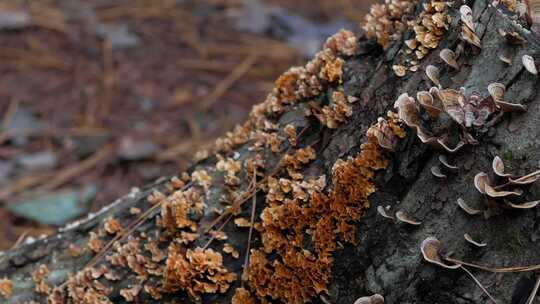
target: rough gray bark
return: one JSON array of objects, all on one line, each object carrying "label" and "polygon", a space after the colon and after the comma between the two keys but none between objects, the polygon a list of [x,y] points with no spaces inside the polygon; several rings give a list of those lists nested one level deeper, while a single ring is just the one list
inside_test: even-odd
[{"label": "rough gray bark", "polygon": [[[540,100],[537,96],[538,78],[524,70],[520,60],[523,53],[539,58],[540,38],[515,27],[510,20],[487,5],[486,1],[475,1],[474,8],[477,29],[483,48],[478,55],[467,54],[459,59],[462,67],[458,73],[442,67],[441,78],[443,87],[457,88],[461,87],[487,95],[487,84],[499,81],[507,86],[506,100],[528,105],[528,112],[521,114],[505,115],[501,122],[484,134],[477,134],[480,145],[468,146],[452,156],[452,161],[460,166],[459,171],[443,180],[431,176],[430,167],[437,163],[438,152],[424,145],[410,132],[406,140],[402,141],[388,168],[377,175],[377,192],[370,197],[371,209],[358,223],[359,246],[347,246],[336,254],[329,299],[333,303],[353,303],[357,297],[378,293],[384,295],[387,303],[483,303],[488,299],[463,271],[442,269],[423,262],[418,245],[428,236],[436,236],[454,256],[466,261],[497,267],[540,264],[540,211],[536,209],[504,212],[488,219],[465,214],[455,203],[458,196],[478,208],[484,205],[483,198],[473,186],[473,176],[480,171],[489,172],[494,155],[505,156],[505,162],[515,173],[528,173],[540,167]],[[284,115],[280,121],[310,127],[310,131],[303,140],[308,143],[316,141],[317,159],[305,171],[329,174],[336,159],[356,154],[368,127],[389,109],[401,93],[428,89],[431,85],[420,72],[398,79],[391,70],[397,51],[404,45],[398,43],[384,53],[374,44],[363,41],[359,55],[347,61],[344,74],[345,93],[361,98],[349,122],[335,130],[321,129],[316,122],[305,119],[301,108]],[[39,264],[46,264],[51,272],[49,283],[58,284],[64,281],[68,273],[78,271],[92,256],[89,252],[78,258],[71,258],[66,250],[72,242],[84,247],[88,239],[88,232],[98,227],[104,218],[113,215],[125,224],[134,219],[128,210],[132,205],[147,210],[146,195],[163,184],[154,184],[121,199],[102,214],[53,236],[5,253],[0,258],[0,278],[7,276],[17,284],[10,302],[16,303],[26,300],[45,301],[32,292],[34,285],[30,276]],[[511,300],[513,293],[519,294],[520,286],[526,286],[530,274],[497,274],[481,271],[472,271],[500,303],[525,303]],[[498,28],[515,29],[529,41],[525,46],[513,46],[513,63],[510,67],[499,61],[497,54],[506,43],[497,32]],[[423,223],[416,227],[394,224],[376,214],[378,205],[392,205],[394,209],[403,209]],[[240,261],[227,261],[227,267],[240,271],[245,249],[246,231],[239,232],[228,225],[225,230],[241,253]],[[452,27],[441,42],[440,48],[457,46],[459,39],[458,19],[455,15]],[[126,272],[123,279],[114,284],[113,302],[124,303],[117,291],[135,278]],[[473,233],[489,244],[478,250],[463,239],[463,233]],[[524,200],[540,199],[540,182],[527,188]],[[232,289],[227,295],[204,298],[205,303],[229,303]],[[422,66],[433,64],[443,67],[436,50],[423,61]],[[138,231],[155,231],[155,221],[149,220]],[[213,203],[218,205],[219,190],[212,190]],[[529,289],[522,288],[523,302],[528,296]],[[175,294],[176,301],[182,302],[187,297]],[[202,167],[211,163],[207,161],[197,165]],[[246,149],[240,148],[239,153],[247,154]]]}]

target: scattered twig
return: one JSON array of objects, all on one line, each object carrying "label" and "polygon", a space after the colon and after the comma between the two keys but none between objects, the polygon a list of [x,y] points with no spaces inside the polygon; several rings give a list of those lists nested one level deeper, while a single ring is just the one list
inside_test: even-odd
[{"label": "scattered twig", "polygon": [[[229,215],[225,221],[220,225],[216,231],[217,232],[219,232],[223,230],[223,229],[233,216],[233,214],[229,214]],[[208,247],[216,237],[217,235],[218,234],[213,234],[209,240],[207,242],[202,248],[203,248],[203,250],[207,249]]]},{"label": "scattered twig", "polygon": [[159,210],[162,204],[155,204],[138,217],[135,221],[132,222],[112,239],[102,248],[100,252],[93,257],[83,268],[83,270],[95,266],[97,263],[117,241],[121,241],[130,234],[149,218],[151,218],[155,211]]},{"label": "scattered twig", "polygon": [[[250,198],[258,191],[258,187],[263,185],[268,177],[272,177],[278,173],[281,168],[282,164],[282,160],[289,152],[293,147],[289,146],[280,160],[271,173],[263,178],[258,184],[252,187],[250,186],[246,191],[241,197],[241,198],[232,203],[231,210],[238,210],[242,205],[244,203]],[[205,229],[204,233],[208,233],[213,227],[227,215],[230,212],[226,210],[225,212],[218,217]],[[304,127],[298,134],[298,139],[307,131],[308,127]],[[312,146],[320,140],[316,140],[316,141],[307,146]]]},{"label": "scattered twig", "polygon": [[24,241],[30,230],[28,229],[21,234],[13,245],[10,249],[11,250],[13,250],[19,247]]},{"label": "scattered twig", "polygon": [[[254,191],[257,191],[256,187],[264,183],[260,183],[259,185],[252,185],[250,182],[250,185],[246,191],[247,192],[243,193],[239,199],[234,201],[231,206],[230,210],[238,210],[242,204],[248,200],[253,195]],[[207,233],[218,223],[227,215],[231,213],[231,212],[226,210],[224,213],[219,216],[213,221],[210,224],[204,231],[205,235]]]},{"label": "scattered twig", "polygon": [[[110,105],[114,87],[115,77],[113,58],[112,45],[111,40],[105,39],[102,44],[103,62],[103,76],[102,83],[104,90],[104,95],[101,99],[101,107],[99,112],[100,118],[107,117],[109,116],[110,109]],[[96,120],[100,122],[100,119]]]},{"label": "scattered twig", "polygon": [[540,286],[540,276],[539,276],[529,297],[526,303],[527,304],[532,304],[535,298],[537,293]]},{"label": "scattered twig", "polygon": [[522,266],[511,267],[505,268],[492,268],[485,266],[474,264],[475,263],[466,262],[456,259],[450,257],[446,257],[445,259],[450,262],[451,262],[468,266],[486,271],[496,273],[504,273],[523,272],[527,272],[531,271],[538,270],[540,269],[540,265]]},{"label": "scattered twig", "polygon": [[54,178],[36,189],[39,191],[50,190],[58,187],[69,181],[73,178],[80,175],[84,172],[103,162],[110,157],[113,151],[113,145],[107,145],[97,152],[90,157],[78,163],[71,167],[66,168],[57,173]]},{"label": "scattered twig", "polygon": [[[112,239],[102,248],[100,252],[93,257],[83,268],[83,270],[87,268],[92,267],[97,264],[97,263],[117,241],[120,242],[132,233],[141,225],[148,219],[153,217],[160,208],[161,208],[162,202],[161,202],[154,205],[141,214],[137,219],[132,222]],[[183,187],[180,191],[185,189],[191,186],[191,182]]]},{"label": "scattered twig", "polygon": [[474,281],[482,290],[493,302],[493,303],[497,303],[497,302],[485,288],[481,283],[481,282],[477,280],[475,276],[468,270],[463,266],[459,267],[470,276]]},{"label": "scattered twig", "polygon": [[55,174],[47,173],[45,174],[33,175],[20,178],[2,188],[0,191],[0,200],[5,200],[13,195],[40,184],[51,178]]},{"label": "scattered twig", "polygon": [[235,83],[250,69],[259,57],[261,55],[257,52],[255,52],[250,55],[241,63],[228,75],[220,82],[216,85],[214,89],[201,104],[201,109],[204,110],[208,109],[210,107],[222,97],[231,86]]},{"label": "scattered twig", "polygon": [[14,116],[18,109],[19,105],[19,101],[16,99],[12,99],[3,117],[1,128],[1,129],[6,130],[8,129],[12,121]]},{"label": "scattered twig", "polygon": [[56,69],[62,71],[68,71],[72,68],[62,59],[60,59],[52,55],[41,53],[37,54],[37,53],[16,48],[6,47],[0,47],[0,58],[7,59],[5,61],[17,67],[22,66],[26,66],[38,68],[51,69]]},{"label": "scattered twig", "polygon": [[[249,228],[247,244],[242,277],[242,283],[241,281],[242,286],[242,288],[244,283],[247,279],[248,269],[249,265],[250,249],[251,242],[254,225],[256,206],[256,202],[257,192],[256,190],[252,197],[252,206],[250,223],[251,223]],[[257,171],[256,166],[254,166],[253,171],[253,178],[252,182],[255,186],[256,184],[256,176]]]}]

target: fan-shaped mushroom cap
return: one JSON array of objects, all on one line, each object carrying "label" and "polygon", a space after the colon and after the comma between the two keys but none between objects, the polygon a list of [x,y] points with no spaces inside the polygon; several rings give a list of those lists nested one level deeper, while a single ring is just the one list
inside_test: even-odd
[{"label": "fan-shaped mushroom cap", "polygon": [[504,163],[500,157],[499,156],[495,156],[492,163],[492,168],[495,174],[501,177],[508,177],[512,175],[510,174],[504,173],[505,169],[505,167]]},{"label": "fan-shaped mushroom cap", "polygon": [[530,209],[535,207],[539,205],[540,204],[540,200],[535,200],[537,201],[525,202],[527,203],[516,204],[509,202],[507,202],[507,205],[515,209]]},{"label": "fan-shaped mushroom cap", "polygon": [[481,49],[481,41],[480,39],[473,30],[471,30],[468,26],[464,25],[463,27],[462,25],[462,33],[461,38],[468,43],[480,49]]},{"label": "fan-shaped mushroom cap", "polygon": [[490,83],[487,88],[489,93],[495,101],[500,101],[504,100],[504,95],[506,88],[504,84],[496,82],[492,83]]},{"label": "fan-shaped mushroom cap", "polygon": [[428,65],[425,70],[425,72],[428,78],[436,85],[440,87],[439,74],[440,73],[439,68],[433,65]]},{"label": "fan-shaped mushroom cap", "polygon": [[475,28],[474,22],[473,19],[473,14],[472,10],[469,6],[465,5],[462,5],[460,8],[461,21],[472,31],[474,32]]},{"label": "fan-shaped mushroom cap", "polygon": [[402,93],[398,98],[394,104],[394,108],[398,108],[398,117],[410,127],[415,128],[420,128],[420,124],[421,124],[419,116],[419,111],[416,104],[415,100],[406,93]]},{"label": "fan-shaped mushroom cap", "polygon": [[523,65],[526,69],[526,70],[532,74],[537,75],[538,73],[537,67],[536,67],[534,59],[529,55],[523,55],[522,57],[522,61]]},{"label": "fan-shaped mushroom cap", "polygon": [[387,149],[393,151],[395,146],[397,143],[397,139],[385,119],[379,116],[377,124],[373,125],[368,129],[367,134],[376,138],[378,143],[382,148]]},{"label": "fan-shaped mushroom cap", "polygon": [[458,170],[459,168],[457,166],[453,165],[450,164],[446,156],[447,155],[441,154],[438,158],[440,162],[441,163],[447,168],[453,170]]},{"label": "fan-shaped mushroom cap", "polygon": [[465,233],[464,236],[465,240],[470,243],[478,247],[483,247],[487,246],[487,243],[478,242],[473,239],[468,233]]},{"label": "fan-shaped mushroom cap", "polygon": [[511,103],[503,101],[496,101],[496,105],[501,108],[502,111],[505,112],[525,112],[527,111],[527,107],[526,106],[521,104]]},{"label": "fan-shaped mushroom cap", "polygon": [[444,263],[440,255],[440,251],[442,245],[440,241],[434,237],[427,237],[421,244],[420,248],[423,256],[426,261],[448,269],[456,269],[461,267],[461,264],[449,265]]},{"label": "fan-shaped mushroom cap", "polygon": [[523,38],[520,34],[514,31],[513,32],[509,32],[505,30],[501,29],[498,29],[499,34],[510,44],[518,45],[522,45],[526,43],[528,41],[527,40]]},{"label": "fan-shaped mushroom cap", "polygon": [[367,297],[362,297],[358,299],[353,303],[355,304],[384,304],[384,297],[383,297],[379,294],[374,294],[374,295]]},{"label": "fan-shaped mushroom cap", "polygon": [[484,194],[486,193],[485,191],[486,185],[488,182],[488,176],[486,173],[483,172],[477,173],[474,178],[474,184],[476,188],[480,193]]},{"label": "fan-shaped mushroom cap", "polygon": [[396,76],[401,77],[405,76],[407,70],[405,66],[401,65],[393,65],[392,68],[393,69]]},{"label": "fan-shaped mushroom cap", "polygon": [[445,112],[455,121],[459,124],[463,125],[465,121],[465,113],[463,107],[462,107],[465,103],[465,97],[462,92],[452,89],[444,89],[440,90],[434,91],[437,95],[443,105]]},{"label": "fan-shaped mushroom cap", "polygon": [[451,50],[446,48],[440,51],[439,55],[442,60],[450,66],[457,70],[459,70],[459,65],[457,61],[457,57],[455,53]]},{"label": "fan-shaped mushroom cap", "polygon": [[490,185],[486,183],[485,186],[485,193],[489,196],[494,198],[510,196],[519,196],[523,194],[523,191],[520,189],[516,189],[512,191],[500,191],[496,189]]},{"label": "fan-shaped mushroom cap", "polygon": [[502,52],[498,54],[498,58],[505,63],[509,65],[513,64],[512,63],[512,58],[508,53],[503,51],[504,52]]},{"label": "fan-shaped mushroom cap", "polygon": [[434,98],[433,97],[429,92],[425,91],[421,91],[417,92],[417,99],[419,103],[426,111],[431,117],[436,118],[439,116],[442,111],[442,110],[437,107],[433,105]]},{"label": "fan-shaped mushroom cap", "polygon": [[458,198],[456,202],[459,207],[463,210],[470,215],[475,215],[480,213],[483,211],[475,209],[466,204],[464,200],[462,198]]},{"label": "fan-shaped mushroom cap", "polygon": [[540,177],[540,170],[536,171],[516,179],[510,179],[510,184],[521,185],[527,185],[536,182]]},{"label": "fan-shaped mushroom cap", "polygon": [[465,145],[465,142],[461,141],[453,148],[450,148],[442,139],[438,138],[437,140],[437,144],[445,150],[446,152],[451,153],[455,153]]},{"label": "fan-shaped mushroom cap", "polygon": [[421,222],[418,221],[412,218],[407,214],[403,211],[397,211],[395,215],[398,220],[398,221],[406,223],[411,225],[415,225],[416,226],[421,225]]},{"label": "fan-shaped mushroom cap", "polygon": [[382,206],[378,206],[377,209],[378,214],[379,214],[385,218],[391,219],[391,220],[395,221],[395,218],[387,213],[385,208]]},{"label": "fan-shaped mushroom cap", "polygon": [[432,166],[430,169],[432,175],[438,178],[447,178],[447,177],[443,172],[442,174],[441,170],[439,166]]}]

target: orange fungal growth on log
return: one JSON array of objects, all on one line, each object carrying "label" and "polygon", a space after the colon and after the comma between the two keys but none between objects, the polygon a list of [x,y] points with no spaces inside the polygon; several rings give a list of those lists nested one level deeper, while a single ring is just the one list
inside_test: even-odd
[{"label": "orange fungal growth on log", "polygon": [[107,233],[111,234],[115,234],[121,231],[122,229],[122,227],[116,218],[110,217],[108,218],[107,218],[104,224],[104,228]]},{"label": "orange fungal growth on log", "polygon": [[[386,168],[388,162],[386,149],[379,144],[378,133],[381,140],[384,136],[394,138],[392,142],[405,136],[405,132],[400,125],[396,114],[390,112],[384,122],[380,120],[367,131],[367,141],[361,145],[361,150],[357,157],[336,161],[332,169],[332,187],[327,194],[323,192],[324,180],[320,178],[311,182],[272,178],[268,179],[267,207],[261,213],[262,224],[261,237],[263,248],[251,250],[247,279],[250,289],[257,298],[269,297],[288,303],[306,303],[316,295],[327,291],[333,263],[332,253],[336,250],[338,239],[351,243],[356,243],[356,228],[355,223],[369,206],[368,196],[375,191],[374,179],[375,171]],[[296,152],[283,158],[283,165],[295,171],[300,169],[316,156],[311,149],[300,149]],[[307,237],[313,241],[314,249],[306,250],[303,243]],[[269,258],[276,254],[277,258]]]},{"label": "orange fungal growth on log", "polygon": [[4,279],[0,279],[0,295],[5,298],[10,298],[13,293],[13,285],[12,281],[6,278],[2,278]]},{"label": "orange fungal growth on log", "polygon": [[50,292],[51,288],[47,283],[47,279],[49,275],[49,271],[46,265],[42,264],[38,266],[38,267],[32,274],[32,279],[36,285],[35,286],[35,291],[38,293],[47,294]]},{"label": "orange fungal growth on log", "polygon": [[406,0],[389,0],[382,4],[375,4],[371,6],[370,13],[366,15],[363,27],[366,32],[368,37],[376,39],[379,44],[383,46],[383,48],[388,48],[393,41],[397,40],[405,29],[406,25],[403,19],[404,16],[412,11],[413,7],[412,1]]},{"label": "orange fungal growth on log", "polygon": [[198,219],[204,214],[205,204],[200,194],[192,188],[183,191],[181,190],[176,191],[168,197],[166,199],[161,206],[161,213],[163,225],[166,228],[171,232],[174,232],[178,229],[189,228],[192,232],[196,231]]},{"label": "orange fungal growth on log", "polygon": [[184,255],[179,248],[173,244],[169,249],[164,276],[164,287],[167,292],[172,292],[180,290],[185,290],[194,300],[200,300],[202,294],[209,293],[223,293],[227,292],[232,282],[236,280],[237,274],[230,272],[224,267],[222,255],[218,252],[211,249],[207,249],[203,250],[202,248],[188,249]]},{"label": "orange fungal growth on log", "polygon": [[237,288],[233,297],[231,301],[231,304],[255,304],[255,302],[252,298],[250,292],[244,288]]},{"label": "orange fungal growth on log", "polygon": [[[317,157],[316,150],[302,141],[301,133],[295,124],[280,125],[277,119],[291,107],[299,103],[311,101],[334,86],[330,98],[330,104],[317,113],[325,125],[330,128],[337,127],[353,115],[353,104],[358,98],[346,95],[340,85],[343,75],[344,58],[357,55],[359,44],[353,32],[342,30],[328,39],[319,53],[304,66],[291,68],[276,80],[275,86],[263,103],[254,107],[246,123],[217,140],[211,152],[216,156],[215,167],[200,167],[189,175],[171,179],[165,186],[164,194],[156,191],[147,197],[152,209],[161,211],[155,222],[164,230],[151,234],[132,232],[124,239],[107,248],[97,236],[105,237],[105,231],[112,235],[123,229],[110,217],[101,233],[91,232],[89,246],[96,253],[106,248],[105,265],[83,269],[50,294],[51,303],[59,303],[66,298],[79,304],[90,298],[92,303],[110,303],[109,297],[112,293],[119,294],[127,301],[140,301],[139,296],[145,294],[157,300],[177,292],[186,292],[193,301],[200,301],[205,294],[226,294],[239,275],[224,265],[224,254],[237,258],[241,255],[229,242],[212,248],[194,247],[193,243],[203,234],[199,226],[207,207],[204,200],[214,185],[222,181],[218,176],[223,176],[228,191],[238,197],[251,191],[241,188],[240,178],[253,177],[258,200],[261,191],[266,193],[265,204],[259,217],[253,223],[254,232],[259,234],[260,246],[250,251],[243,288],[236,288],[232,303],[255,303],[255,299],[266,298],[293,304],[310,302],[316,296],[328,291],[334,262],[333,257],[339,242],[355,243],[357,239],[356,224],[369,206],[369,195],[375,191],[375,172],[386,168],[391,151],[406,134],[399,121],[397,114],[390,112],[369,129],[357,155],[335,162],[330,176],[320,175],[312,176],[307,168]],[[136,275],[144,284],[126,285],[120,290],[112,290],[99,279],[118,280],[123,270]],[[289,148],[278,164],[279,172],[268,175],[262,147],[277,153]],[[242,164],[233,149],[247,143],[248,151],[255,151]],[[412,6],[411,2],[391,0],[387,9],[395,12]],[[220,240],[227,240],[227,235],[219,228],[210,226],[210,238]],[[233,224],[250,228],[253,222],[237,217]],[[224,209],[236,217],[243,210]],[[133,210],[134,215],[146,216],[141,210]],[[169,242],[167,248],[163,248],[164,242]],[[112,267],[120,271],[108,271]],[[442,21],[436,16],[435,22]]]},{"label": "orange fungal growth on log", "polygon": [[96,253],[100,251],[103,245],[101,240],[99,239],[97,234],[94,232],[90,232],[90,237],[87,245],[89,249]]}]

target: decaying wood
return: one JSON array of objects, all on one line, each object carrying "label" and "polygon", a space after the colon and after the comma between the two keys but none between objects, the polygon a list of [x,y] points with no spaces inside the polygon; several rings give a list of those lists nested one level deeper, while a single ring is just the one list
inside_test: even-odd
[{"label": "decaying wood", "polygon": [[[448,158],[460,169],[448,173],[446,179],[435,178],[431,173],[431,167],[438,165],[440,152],[425,145],[410,131],[406,139],[399,144],[387,169],[380,172],[376,179],[377,190],[370,198],[371,208],[357,224],[359,242],[357,246],[347,245],[336,252],[330,287],[323,300],[314,298],[312,302],[353,303],[357,298],[377,293],[384,296],[386,303],[482,303],[487,299],[475,282],[462,272],[439,268],[424,262],[419,247],[426,237],[435,236],[460,260],[496,267],[540,264],[540,213],[538,209],[522,210],[506,210],[486,218],[466,214],[455,202],[459,197],[476,209],[484,209],[485,199],[474,187],[473,180],[476,173],[490,170],[493,156],[502,156],[513,171],[522,173],[536,170],[540,165],[540,100],[538,96],[538,77],[527,72],[519,62],[522,55],[527,54],[537,58],[540,53],[540,37],[516,27],[510,19],[483,1],[475,1],[473,8],[476,32],[482,42],[482,50],[477,54],[466,48],[459,59],[460,71],[444,65],[437,50],[454,47],[460,43],[460,26],[456,17],[436,51],[432,51],[421,63],[421,68],[432,64],[440,68],[440,81],[443,87],[462,88],[488,96],[487,85],[498,81],[507,87],[505,98],[509,101],[527,105],[527,113],[505,114],[502,121],[477,136],[478,145],[468,145]],[[346,62],[344,67],[343,84],[345,94],[361,98],[354,106],[354,114],[349,121],[336,129],[322,128],[318,122],[304,116],[307,104],[301,104],[280,118],[280,124],[292,123],[298,128],[308,129],[299,140],[305,145],[313,145],[318,158],[304,169],[313,175],[330,174],[332,166],[337,159],[357,154],[368,127],[393,107],[394,102],[401,93],[414,94],[418,91],[429,90],[431,84],[422,71],[398,78],[391,67],[398,64],[398,51],[406,45],[398,42],[384,52],[377,44],[360,38],[360,52]],[[15,303],[32,300],[44,303],[45,297],[34,292],[35,284],[31,277],[39,265],[46,265],[50,272],[48,282],[51,286],[63,284],[68,275],[79,271],[95,254],[85,250],[81,256],[74,257],[68,252],[71,244],[86,248],[90,232],[101,226],[106,218],[113,216],[126,226],[137,218],[129,212],[131,207],[148,210],[147,195],[165,185],[161,181],[121,198],[107,209],[85,220],[64,229],[55,235],[4,253],[0,257],[0,278],[7,277],[14,283],[14,291],[8,302]],[[524,303],[536,279],[530,279],[527,274],[511,273],[502,275],[474,270],[474,275],[500,303]],[[226,257],[227,268],[242,274],[249,229],[238,230],[231,221],[224,228],[229,240],[241,254],[238,260]],[[395,223],[380,216],[375,209],[388,204],[393,211],[402,210],[422,223],[417,226]],[[118,293],[121,289],[137,282],[133,272],[120,272],[121,279],[108,283],[113,289],[110,300],[121,304],[126,300]],[[524,45],[510,46],[498,32],[499,28],[516,30],[528,41]],[[203,303],[229,303],[236,287],[241,286],[239,281],[226,294],[203,297]],[[511,47],[515,63],[509,66],[497,58],[502,47]],[[137,232],[153,233],[157,231],[155,218],[151,217],[137,228]],[[211,189],[205,202],[211,207],[219,205],[220,189]],[[540,183],[526,188],[526,198],[532,200],[540,198]],[[488,246],[480,248],[471,245],[462,237],[466,233],[483,240]],[[282,153],[265,153],[268,168],[276,167]],[[188,302],[187,294],[180,292],[160,301]],[[243,217],[250,218],[252,204],[250,200],[241,207]],[[211,157],[195,165],[192,169],[208,167],[216,163]],[[195,244],[201,247],[208,242],[210,236],[204,235]],[[200,227],[207,227],[215,217],[204,217]],[[160,303],[143,294],[138,300],[150,303]],[[521,288],[524,280],[532,280],[531,288]],[[240,155],[250,153],[244,146],[237,149]],[[250,181],[246,179],[240,188],[248,189]],[[325,104],[326,96],[322,94],[319,101]],[[253,242],[259,241],[254,233]],[[217,246],[215,241],[209,247]]]}]

